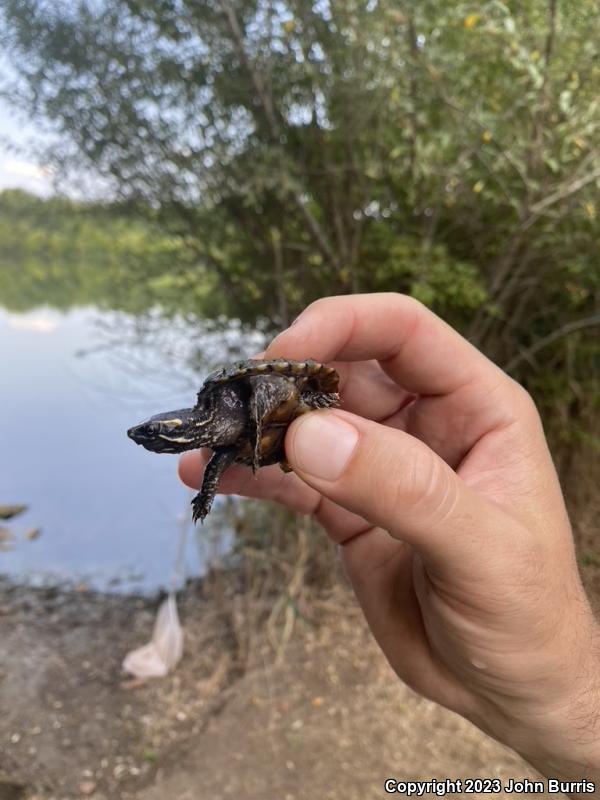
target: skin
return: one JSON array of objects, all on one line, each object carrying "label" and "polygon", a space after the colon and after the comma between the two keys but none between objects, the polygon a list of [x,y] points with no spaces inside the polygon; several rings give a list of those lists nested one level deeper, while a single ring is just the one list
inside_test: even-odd
[{"label": "skin", "polygon": [[[333,365],[340,372],[343,410],[314,411],[293,422],[286,436],[286,455],[295,473],[285,475],[276,467],[261,468],[255,479],[247,469],[234,465],[222,479],[221,492],[275,500],[302,513],[314,514],[340,549],[341,557],[372,632],[399,677],[420,694],[458,713],[515,750],[547,776],[571,781],[600,779],[600,676],[599,631],[579,578],[570,526],[561,490],[534,403],[525,391],[427,308],[400,294],[374,294],[326,298],[313,304],[269,346],[265,357],[312,358]],[[197,450],[181,457],[180,476],[186,484],[198,488],[207,457]]]}]

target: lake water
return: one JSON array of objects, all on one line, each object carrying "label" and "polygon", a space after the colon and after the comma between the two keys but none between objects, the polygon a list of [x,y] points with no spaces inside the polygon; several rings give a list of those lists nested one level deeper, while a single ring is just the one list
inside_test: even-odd
[{"label": "lake water", "polygon": [[[228,546],[230,535],[205,524],[194,537],[189,510],[192,493],[180,484],[176,474],[177,456],[151,454],[127,439],[126,428],[159,411],[191,406],[202,378],[185,366],[197,336],[180,321],[166,326],[158,317],[145,326],[145,340],[140,340],[138,320],[127,315],[84,309],[61,313],[48,309],[40,309],[20,315],[0,310],[0,504],[27,503],[29,511],[1,526],[9,529],[11,538],[0,551],[0,573],[33,582],[82,582],[101,589],[150,591],[170,584],[180,543],[188,531],[184,562],[186,575],[198,574],[204,567],[208,551]],[[222,335],[205,336],[203,346],[206,363],[213,365],[227,357]],[[243,356],[260,349],[259,337],[240,343]],[[39,527],[41,534],[30,542],[25,533]]]}]

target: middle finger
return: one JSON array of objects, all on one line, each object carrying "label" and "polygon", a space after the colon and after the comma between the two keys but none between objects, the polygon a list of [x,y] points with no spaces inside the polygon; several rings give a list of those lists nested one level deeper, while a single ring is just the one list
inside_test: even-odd
[{"label": "middle finger", "polygon": [[335,368],[340,377],[340,401],[343,408],[362,417],[376,421],[385,421],[396,414],[414,399],[414,395],[406,391],[391,379],[383,370],[376,360],[353,362],[332,362],[331,366]]}]

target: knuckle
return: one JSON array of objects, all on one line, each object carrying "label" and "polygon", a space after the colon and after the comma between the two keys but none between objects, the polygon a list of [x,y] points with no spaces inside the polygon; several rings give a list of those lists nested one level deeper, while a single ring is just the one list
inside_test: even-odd
[{"label": "knuckle", "polygon": [[423,322],[431,313],[424,304],[410,296],[402,294],[391,294],[390,297],[393,301],[395,305],[395,314],[403,319],[403,326],[405,331],[404,340],[408,341],[414,338],[420,326]]},{"label": "knuckle", "polygon": [[396,498],[397,502],[405,506],[412,508],[419,505],[425,498],[431,494],[434,480],[431,474],[431,470],[430,459],[422,455],[417,448],[412,448],[414,452],[410,452],[404,481],[398,481],[397,485]]},{"label": "knuckle", "polygon": [[419,300],[409,295],[398,293],[395,296],[398,302],[402,304],[405,311],[417,314],[421,314],[426,311],[429,312],[426,306]]},{"label": "knuckle", "polygon": [[529,392],[519,383],[513,380],[513,388],[516,402],[525,409],[535,409],[535,404],[533,399]]},{"label": "knuckle", "polygon": [[429,315],[431,312],[424,304],[415,298],[409,295],[398,293],[392,296],[398,306],[398,310],[402,313],[403,316],[407,316],[414,321],[414,323],[425,315]]},{"label": "knuckle", "polygon": [[400,512],[422,514],[432,517],[445,516],[451,511],[457,495],[453,488],[454,484],[449,478],[447,469],[443,461],[430,449],[415,442],[404,452],[401,460],[396,460],[395,465],[387,465],[383,474],[391,477],[380,483],[385,497],[381,499],[387,518],[393,520]]},{"label": "knuckle", "polygon": [[417,310],[422,310],[427,308],[420,301],[410,295],[400,292],[387,291],[389,292],[370,293],[370,294],[359,295],[355,296],[361,298],[373,298],[386,299],[398,305],[402,305],[404,309],[408,310],[412,309]]},{"label": "knuckle", "polygon": [[519,383],[513,381],[513,387],[514,397],[513,402],[516,409],[518,417],[526,422],[535,422],[539,421],[539,413],[534,400],[530,393]]},{"label": "knuckle", "polygon": [[330,305],[339,299],[335,296],[325,296],[317,299],[311,302],[305,309],[303,313],[321,312],[326,311]]}]

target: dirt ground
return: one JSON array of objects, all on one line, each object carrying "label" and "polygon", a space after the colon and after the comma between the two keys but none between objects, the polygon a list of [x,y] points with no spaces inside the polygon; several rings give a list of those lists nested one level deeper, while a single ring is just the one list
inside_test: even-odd
[{"label": "dirt ground", "polygon": [[[384,779],[413,780],[478,777],[522,778],[539,776],[512,752],[486,737],[464,720],[417,697],[397,680],[370,638],[349,592],[342,586],[335,597],[323,600],[319,625],[297,624],[284,651],[249,623],[248,599],[221,579],[189,584],[179,601],[185,636],[185,656],[173,676],[140,684],[128,679],[120,669],[125,652],[149,640],[158,600],[98,594],[84,590],[26,589],[0,580],[0,800],[72,799],[113,800],[223,800],[232,796],[246,800],[287,800],[318,799],[368,800],[385,797]],[[586,564],[591,583],[598,565]]]}]

